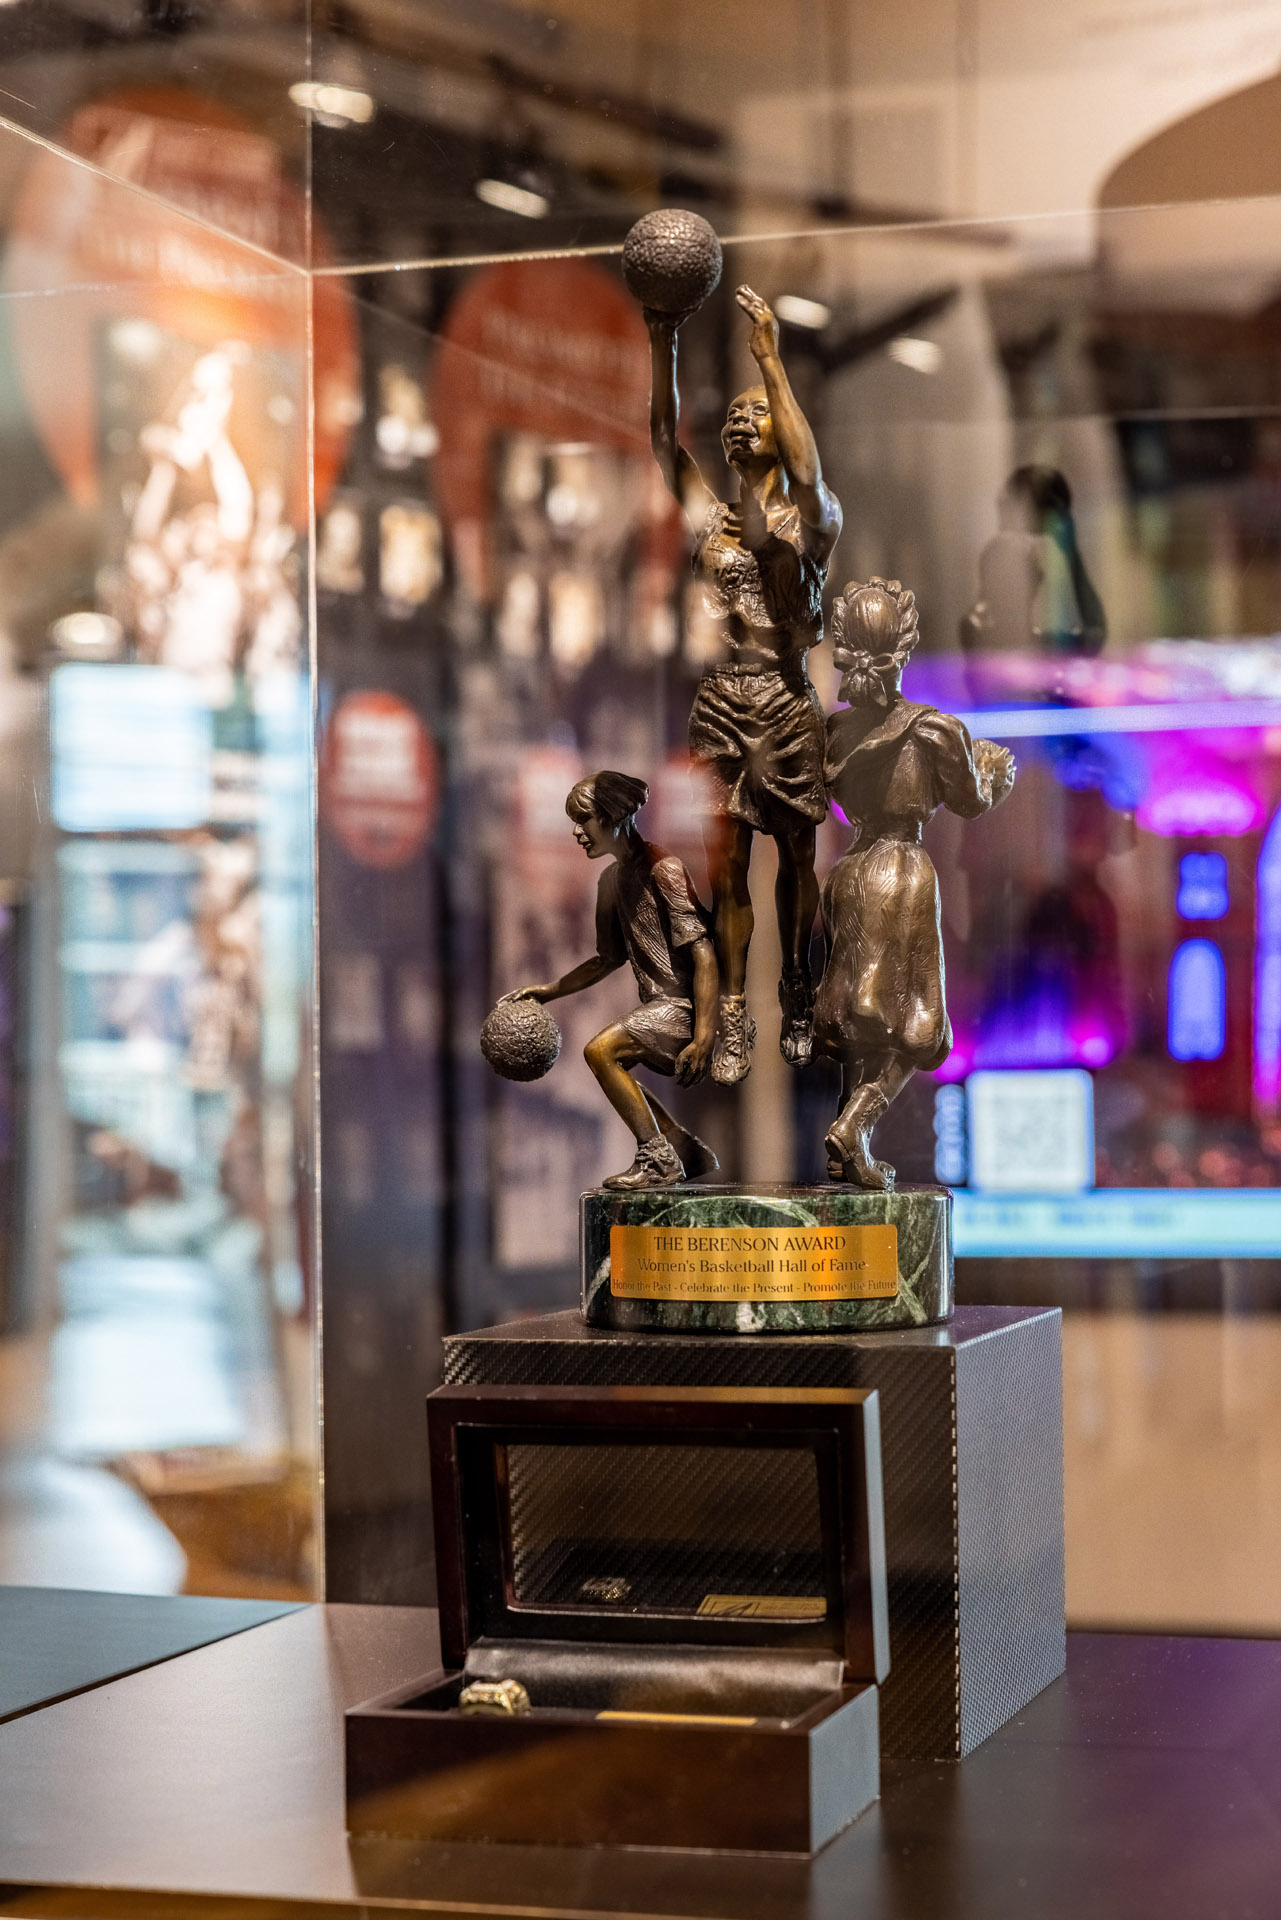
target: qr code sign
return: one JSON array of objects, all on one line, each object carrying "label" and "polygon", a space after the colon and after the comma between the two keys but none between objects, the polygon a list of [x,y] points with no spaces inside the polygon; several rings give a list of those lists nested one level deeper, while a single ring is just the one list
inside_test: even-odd
[{"label": "qr code sign", "polygon": [[971,1185],[979,1190],[1048,1193],[1080,1192],[1093,1184],[1093,1105],[1091,1076],[1081,1069],[1017,1072],[976,1071],[967,1082]]}]

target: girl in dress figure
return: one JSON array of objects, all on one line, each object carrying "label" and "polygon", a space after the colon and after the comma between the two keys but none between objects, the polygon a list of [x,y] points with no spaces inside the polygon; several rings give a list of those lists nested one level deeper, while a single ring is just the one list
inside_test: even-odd
[{"label": "girl in dress figure", "polygon": [[826,1137],[829,1177],[884,1191],[894,1187],[895,1169],[871,1156],[871,1131],[915,1071],[937,1069],[951,1051],[952,1033],[944,999],[944,966],[938,881],[932,861],[921,843],[923,826],[941,805],[966,818],[976,818],[1007,797],[1016,770],[1010,751],[987,740],[973,742],[960,719],[902,698],[902,671],[919,636],[914,595],[892,580],[848,585],[833,611],[834,658],[843,675],[839,695],[849,706],[828,718],[825,768],[829,794],[856,831],[849,849],[830,872],[821,893],[828,957],[814,1007],[815,1044],[844,1069],[840,1113]]}]

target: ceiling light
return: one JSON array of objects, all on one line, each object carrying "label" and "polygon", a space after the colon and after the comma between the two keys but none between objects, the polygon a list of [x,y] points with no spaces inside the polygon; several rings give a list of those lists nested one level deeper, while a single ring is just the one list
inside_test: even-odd
[{"label": "ceiling light", "polygon": [[111,326],[109,338],[112,347],[121,358],[140,366],[150,365],[158,358],[165,344],[165,337],[160,327],[147,319],[133,318],[117,321]]},{"label": "ceiling light", "polygon": [[826,327],[831,318],[831,309],[820,302],[785,292],[774,301],[774,310],[778,318],[787,324],[811,330],[820,330]]},{"label": "ceiling light", "polygon": [[890,341],[888,348],[889,356],[899,364],[925,374],[932,374],[938,371],[942,363],[943,355],[941,347],[935,342],[924,338],[909,336],[898,336]]},{"label": "ceiling light", "polygon": [[325,125],[339,127],[355,124],[366,125],[375,115],[375,102],[371,95],[363,90],[335,83],[305,81],[296,83],[289,88],[289,97],[295,105],[311,113]]},{"label": "ceiling light", "polygon": [[119,653],[123,644],[123,631],[118,621],[108,615],[86,610],[68,614],[55,621],[50,630],[50,638],[61,653],[85,658],[104,658]]},{"label": "ceiling light", "polygon": [[499,178],[483,178],[475,184],[475,195],[485,203],[499,210],[533,219],[543,218],[549,212],[550,202],[544,195]]}]

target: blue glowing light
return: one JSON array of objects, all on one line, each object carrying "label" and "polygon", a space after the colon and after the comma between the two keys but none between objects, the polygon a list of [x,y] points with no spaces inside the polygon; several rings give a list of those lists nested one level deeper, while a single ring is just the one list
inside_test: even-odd
[{"label": "blue glowing light", "polygon": [[945,1083],[937,1087],[935,1095],[934,1120],[935,1148],[934,1160],[935,1176],[940,1183],[951,1186],[963,1184],[968,1176],[966,1096],[963,1086]]},{"label": "blue glowing light", "polygon": [[1180,917],[1189,920],[1216,920],[1227,914],[1229,902],[1226,856],[1216,852],[1188,852],[1180,859],[1176,908]]},{"label": "blue glowing light", "polygon": [[1170,1055],[1178,1061],[1215,1060],[1223,1054],[1226,1040],[1226,976],[1222,952],[1213,941],[1199,937],[1181,943],[1171,961],[1168,988],[1167,1044]]}]

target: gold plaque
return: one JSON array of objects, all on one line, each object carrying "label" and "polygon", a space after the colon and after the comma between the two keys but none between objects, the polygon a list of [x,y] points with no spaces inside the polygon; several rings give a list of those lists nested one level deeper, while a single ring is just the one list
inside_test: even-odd
[{"label": "gold plaque", "polygon": [[610,1228],[611,1293],[618,1298],[721,1302],[777,1301],[796,1302],[894,1298],[898,1293],[897,1228],[888,1224],[873,1225],[681,1228],[615,1224]]},{"label": "gold plaque", "polygon": [[731,1618],[802,1619],[823,1619],[826,1614],[826,1600],[821,1596],[788,1597],[708,1594],[704,1596],[697,1609],[698,1615]]},{"label": "gold plaque", "polygon": [[622,1722],[648,1722],[668,1724],[675,1723],[691,1725],[748,1726],[756,1724],[756,1716],[743,1716],[631,1710],[599,1710],[594,1717],[599,1721]]}]

